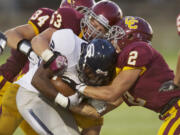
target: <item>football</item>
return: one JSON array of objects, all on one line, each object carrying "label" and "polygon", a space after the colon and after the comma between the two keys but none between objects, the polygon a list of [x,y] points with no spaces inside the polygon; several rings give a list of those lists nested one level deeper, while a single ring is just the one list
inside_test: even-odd
[{"label": "football", "polygon": [[65,83],[64,83],[60,77],[54,76],[51,80],[51,82],[58,91],[65,96],[70,96],[74,94],[76,92],[71,88]]}]

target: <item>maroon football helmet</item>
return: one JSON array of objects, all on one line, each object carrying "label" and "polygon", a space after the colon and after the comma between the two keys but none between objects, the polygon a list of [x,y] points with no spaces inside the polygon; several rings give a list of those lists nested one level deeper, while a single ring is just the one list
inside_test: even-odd
[{"label": "maroon football helmet", "polygon": [[76,8],[78,6],[82,6],[90,8],[95,4],[95,1],[93,0],[62,0],[61,5],[60,3],[60,8],[63,7],[71,7]]},{"label": "maroon football helmet", "polygon": [[132,43],[130,42],[138,41],[151,42],[153,34],[153,31],[151,26],[147,21],[142,18],[133,16],[127,16],[117,22],[117,24],[113,26],[110,30],[108,35],[110,35],[109,38],[109,40],[112,39],[110,40],[114,39],[117,43],[120,48],[123,49],[126,45]]},{"label": "maroon football helmet", "polygon": [[[86,13],[84,17],[81,21],[81,29],[86,29],[86,30],[83,34],[84,38],[88,41],[92,39],[92,35],[98,35],[95,37],[98,37],[103,35],[105,34],[100,31],[99,31],[91,24],[91,20],[93,19],[95,20],[105,28],[107,29],[107,32],[111,27],[111,26],[115,24],[118,20],[122,19],[122,15],[123,16],[121,8],[115,3],[111,1],[107,0],[103,1],[101,1],[95,4],[92,8],[92,10],[88,10],[90,11]],[[94,36],[93,38],[95,38]]]}]

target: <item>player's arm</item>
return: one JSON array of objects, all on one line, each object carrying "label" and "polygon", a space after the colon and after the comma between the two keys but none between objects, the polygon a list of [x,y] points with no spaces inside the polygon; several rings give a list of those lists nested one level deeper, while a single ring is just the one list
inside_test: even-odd
[{"label": "player's arm", "polygon": [[46,68],[46,70],[43,66],[43,62],[42,62],[35,74],[32,80],[32,82],[31,82],[34,87],[38,89],[37,90],[41,91],[39,92],[41,93],[45,96],[51,100],[53,100],[56,96],[58,93],[55,88],[52,84],[51,81],[50,81],[53,76],[53,74],[51,70],[48,69],[50,68]]},{"label": "player's arm", "polygon": [[109,102],[112,102],[116,100],[120,97],[121,97],[124,92],[131,88],[138,78],[140,74],[141,70],[142,69],[131,69],[133,70],[128,70],[122,71],[117,75],[110,85],[98,87],[84,86],[80,86],[78,89],[80,92],[87,96],[95,99],[102,100]]},{"label": "player's arm", "polygon": [[[51,57],[52,54],[48,54],[50,53],[49,46],[49,45],[51,38],[52,34],[57,30],[61,29],[62,27],[62,22],[63,24],[62,20],[61,9],[59,9],[53,13],[50,20],[48,29],[47,29],[37,36],[33,38],[31,42],[32,46],[33,49],[38,56],[43,57],[41,58],[45,61],[48,61],[49,57]],[[47,56],[48,55],[50,56]]]},{"label": "player's arm", "polygon": [[178,59],[176,67],[176,72],[174,80],[174,84],[180,87],[180,53],[179,51]]},{"label": "player's arm", "polygon": [[20,41],[23,39],[31,40],[35,35],[36,35],[34,30],[32,26],[33,25],[27,24],[19,26],[18,26],[9,30],[5,31],[5,34],[7,38],[7,45],[11,47],[12,48],[17,49],[17,45],[19,42]]},{"label": "player's arm", "polygon": [[69,109],[73,112],[89,117],[95,118],[99,118],[111,111],[117,107],[123,102],[122,98],[118,98],[115,102],[110,102],[106,103],[106,108],[103,112],[99,113],[96,109],[97,108],[95,108],[89,104],[85,102],[82,103],[77,106],[70,107]]}]

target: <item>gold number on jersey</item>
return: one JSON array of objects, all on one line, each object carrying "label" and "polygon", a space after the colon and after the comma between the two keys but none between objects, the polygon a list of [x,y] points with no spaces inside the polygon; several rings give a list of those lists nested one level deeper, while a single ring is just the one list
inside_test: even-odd
[{"label": "gold number on jersey", "polygon": [[144,106],[146,102],[144,99],[138,98],[133,97],[127,90],[123,95],[128,101],[130,103],[136,106]]},{"label": "gold number on jersey", "polygon": [[132,51],[129,53],[128,64],[130,65],[134,65],[132,66],[136,65],[136,60],[138,56],[138,52],[136,51]]},{"label": "gold number on jersey", "polygon": [[[44,23],[46,22],[46,20],[48,20],[49,19],[49,16],[48,15],[45,15],[45,16],[40,16],[44,12],[42,10],[37,10],[33,15],[31,18],[31,20],[37,20],[38,21],[37,24],[39,27],[42,27]],[[40,17],[39,16],[40,16]]]},{"label": "gold number on jersey", "polygon": [[133,17],[126,17],[125,22],[125,23],[128,27],[130,29],[137,29],[138,27],[138,26],[134,24],[139,22],[137,21],[139,20],[137,20]]},{"label": "gold number on jersey", "polygon": [[[53,26],[59,29],[61,26],[62,20],[62,16],[57,12],[59,11],[55,11],[53,15],[52,16],[50,23],[51,24],[53,24]],[[55,18],[56,15],[56,20]]]},{"label": "gold number on jersey", "polygon": [[48,21],[49,17],[47,14],[46,16],[42,16],[38,18],[38,24],[37,22],[38,26],[42,27],[41,26],[46,22],[47,19]]}]

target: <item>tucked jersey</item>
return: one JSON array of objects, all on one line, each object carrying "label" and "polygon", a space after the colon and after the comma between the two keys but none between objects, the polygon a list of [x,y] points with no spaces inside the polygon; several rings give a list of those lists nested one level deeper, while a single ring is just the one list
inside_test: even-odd
[{"label": "tucked jersey", "polygon": [[143,106],[157,112],[159,112],[164,105],[173,97],[178,96],[180,95],[180,91],[175,91],[177,90],[166,92],[159,92],[159,89],[164,82],[171,80],[173,80],[174,76],[173,72],[168,66],[162,56],[154,49],[148,44],[144,42],[135,42],[125,47],[118,57],[117,66],[121,71],[126,70],[136,69],[141,69],[140,77],[138,79],[132,87],[128,91],[123,94],[124,101],[129,105],[134,105]]},{"label": "tucked jersey", "polygon": [[[72,30],[68,29],[61,29],[63,30],[59,30],[53,33],[50,45],[51,49],[52,49],[55,51],[59,52],[65,56],[67,56],[66,57],[68,61],[68,66],[67,71],[73,72],[76,76],[77,75],[76,66],[78,62],[80,56],[81,48],[81,44],[86,43],[88,43],[87,42],[81,39],[72,32]],[[25,88],[29,90],[29,91],[38,92],[38,90],[31,85],[31,81],[36,71],[37,70],[40,63],[38,63],[25,74],[21,79],[16,82],[14,82]]]}]

